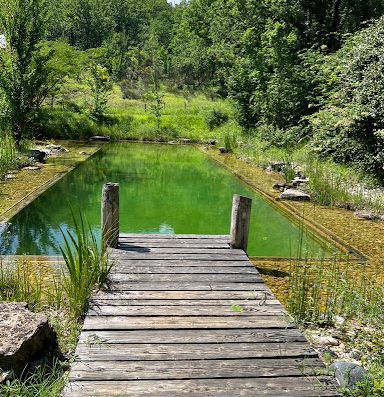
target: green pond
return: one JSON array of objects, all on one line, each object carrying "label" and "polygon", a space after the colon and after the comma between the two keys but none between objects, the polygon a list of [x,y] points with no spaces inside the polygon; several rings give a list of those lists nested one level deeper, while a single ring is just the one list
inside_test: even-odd
[{"label": "green pond", "polygon": [[120,184],[120,231],[130,233],[191,234],[229,234],[232,199],[233,194],[240,194],[253,199],[250,239],[248,252],[250,256],[287,257],[297,257],[299,241],[303,239],[306,254],[313,257],[329,254],[329,249],[324,249],[324,244],[304,233],[284,215],[229,172],[219,166],[194,147],[148,144],[112,143],[106,145],[88,160],[81,164],[12,218],[9,224],[1,225],[0,246],[0,254],[57,255],[63,240],[62,233],[73,228],[71,209],[76,213],[82,211],[98,237],[100,233],[100,202],[102,185],[107,182],[116,182]]}]

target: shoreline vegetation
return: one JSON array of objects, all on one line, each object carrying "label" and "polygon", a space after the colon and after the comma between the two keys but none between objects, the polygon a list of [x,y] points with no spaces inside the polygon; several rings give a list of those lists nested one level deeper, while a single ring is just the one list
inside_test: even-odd
[{"label": "shoreline vegetation", "polygon": [[[317,2],[302,0],[293,2],[264,0],[240,2],[188,0],[174,7],[165,0],[83,0],[0,0],[0,223],[9,218],[34,195],[98,149],[86,140],[96,135],[122,140],[180,144],[195,143],[204,145],[206,153],[274,198],[281,194],[271,187],[279,183],[285,189],[295,177],[306,181],[300,186],[311,196],[311,202],[293,202],[289,204],[295,212],[311,220],[364,255],[366,261],[335,257],[331,262],[293,259],[289,261],[254,261],[266,282],[312,341],[331,336],[333,342],[321,346],[323,359],[328,362],[340,357],[362,364],[368,371],[366,380],[356,388],[342,392],[348,397],[382,397],[384,393],[384,263],[382,250],[384,234],[384,93],[384,4],[382,0]],[[61,275],[66,282],[59,281],[44,263],[15,263],[13,272],[0,263],[0,297],[4,300],[28,300],[30,308],[46,312],[58,334],[62,350],[70,357],[73,352],[86,302],[93,287],[100,287],[107,274],[104,252],[98,252],[84,220],[76,216],[78,229],[75,236],[66,236],[79,242],[72,253],[64,247],[69,275]],[[67,363],[59,361],[43,369],[37,369],[31,377],[0,384],[0,395],[58,397]],[[44,165],[36,164],[27,153],[38,143],[49,144],[62,139],[70,151]]]}]

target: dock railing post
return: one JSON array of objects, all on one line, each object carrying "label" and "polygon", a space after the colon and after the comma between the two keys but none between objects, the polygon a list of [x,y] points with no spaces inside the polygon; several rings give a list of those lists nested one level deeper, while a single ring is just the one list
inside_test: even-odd
[{"label": "dock railing post", "polygon": [[249,230],[252,201],[251,199],[237,195],[233,195],[232,214],[231,219],[230,240],[230,244],[232,248],[242,249],[247,252]]},{"label": "dock railing post", "polygon": [[101,210],[101,222],[102,240],[102,244],[103,248],[111,247],[112,248],[117,248],[118,244],[119,236],[119,184],[115,183],[108,183],[103,185],[102,191]]}]

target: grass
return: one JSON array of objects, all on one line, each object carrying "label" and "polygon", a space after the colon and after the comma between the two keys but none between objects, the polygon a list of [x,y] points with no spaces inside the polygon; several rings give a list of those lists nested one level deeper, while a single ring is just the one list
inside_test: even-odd
[{"label": "grass", "polygon": [[[322,261],[292,261],[290,273],[290,284],[288,302],[288,311],[296,322],[306,329],[319,328],[323,330],[329,328],[334,331],[338,330],[344,344],[350,349],[354,349],[359,352],[361,363],[369,370],[365,381],[358,385],[356,389],[343,391],[344,396],[357,397],[376,397],[383,396],[384,388],[383,378],[384,370],[384,287],[378,287],[376,279],[365,272],[362,265],[354,265],[347,260],[335,257],[329,264]],[[343,319],[342,324],[337,324],[339,319]]]}]

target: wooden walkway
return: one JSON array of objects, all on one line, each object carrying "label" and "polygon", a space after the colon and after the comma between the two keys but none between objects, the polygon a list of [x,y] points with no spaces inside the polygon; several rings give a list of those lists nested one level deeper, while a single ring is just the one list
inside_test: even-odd
[{"label": "wooden walkway", "polygon": [[112,259],[116,261],[113,273],[111,291],[97,293],[93,299],[85,321],[76,353],[77,359],[70,372],[70,381],[64,392],[65,397],[128,396],[177,397],[240,396],[338,396],[333,379],[323,375],[324,367],[301,333],[289,321],[283,308],[263,282],[243,251],[229,248],[227,236],[159,235],[121,235],[119,249],[113,250]]}]

